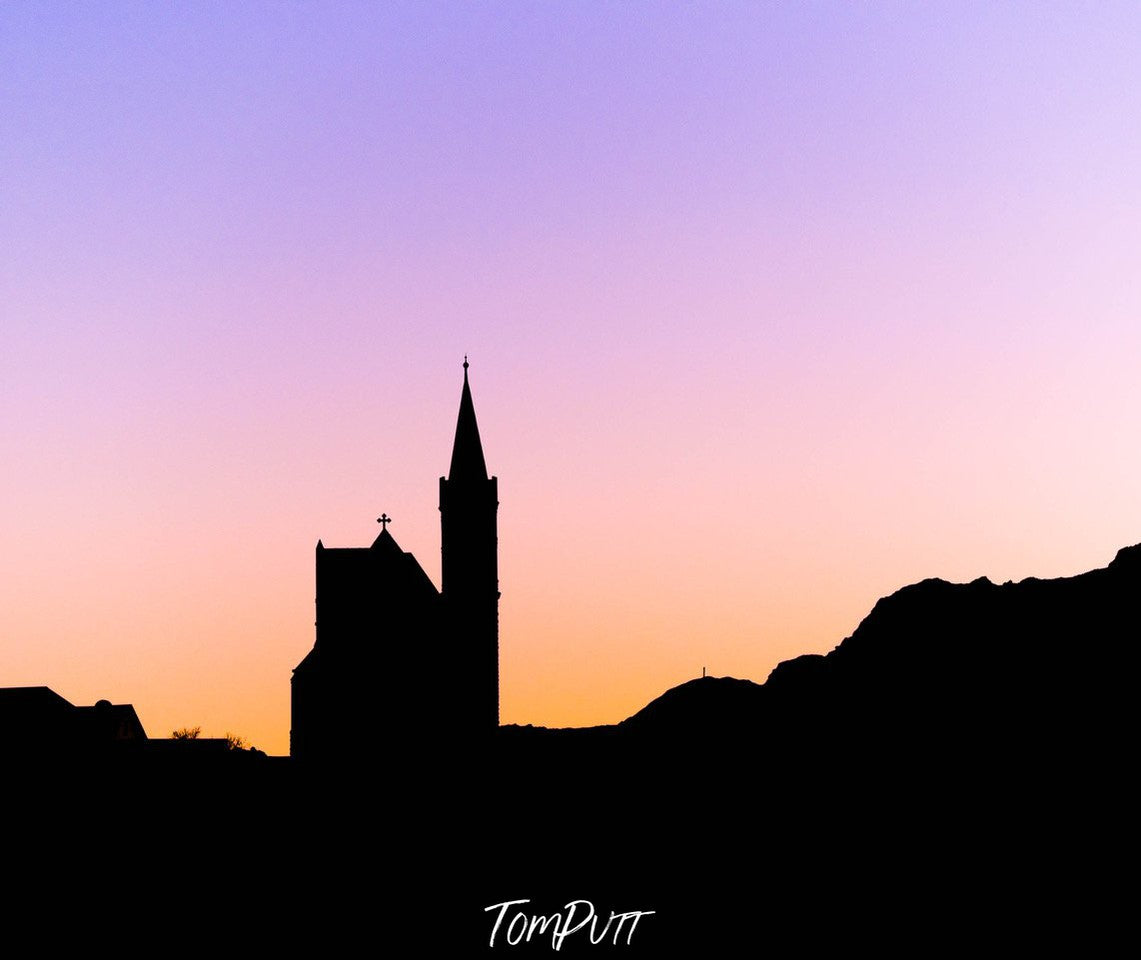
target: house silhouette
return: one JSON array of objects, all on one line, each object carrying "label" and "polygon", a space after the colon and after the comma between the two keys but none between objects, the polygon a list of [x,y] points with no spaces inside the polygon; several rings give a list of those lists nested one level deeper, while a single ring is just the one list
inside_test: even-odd
[{"label": "house silhouette", "polygon": [[107,700],[100,700],[93,706],[74,705],[47,686],[0,688],[0,758],[32,760],[45,763],[70,761],[100,757],[131,755],[148,738],[132,704],[113,704]]},{"label": "house silhouette", "polygon": [[292,672],[290,756],[304,762],[348,761],[384,748],[401,750],[426,737],[443,736],[454,742],[490,734],[499,724],[497,529],[497,478],[488,475],[468,379],[467,357],[449,473],[439,481],[443,583],[438,591],[413,555],[401,549],[388,529],[389,517],[381,515],[381,531],[369,548],[327,548],[319,540],[316,547],[316,629],[314,647]]}]

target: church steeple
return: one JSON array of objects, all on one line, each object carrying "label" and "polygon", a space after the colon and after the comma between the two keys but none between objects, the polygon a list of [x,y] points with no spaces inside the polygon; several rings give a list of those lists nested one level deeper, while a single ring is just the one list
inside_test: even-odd
[{"label": "church steeple", "polygon": [[440,477],[442,572],[442,595],[454,645],[450,654],[460,686],[453,695],[460,719],[472,734],[495,729],[499,723],[497,526],[497,477],[488,476],[467,374],[469,364],[465,356],[463,386],[448,478]]},{"label": "church steeple", "polygon": [[466,354],[463,365],[464,371],[464,379],[448,479],[454,481],[458,479],[477,479],[486,481],[488,476],[468,379],[468,362]]}]

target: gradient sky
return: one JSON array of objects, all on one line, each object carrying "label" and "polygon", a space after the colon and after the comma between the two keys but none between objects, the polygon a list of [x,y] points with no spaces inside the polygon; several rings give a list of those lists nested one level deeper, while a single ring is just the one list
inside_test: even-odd
[{"label": "gradient sky", "polygon": [[447,467],[466,353],[489,468],[499,476],[502,721],[566,726],[617,721],[700,670],[761,680],[781,658],[833,648],[883,595],[919,579],[1059,577],[1106,564],[1119,546],[1141,541],[1141,63],[1137,4],[555,3],[437,4],[24,3],[0,6],[0,496],[5,535],[0,571],[0,685],[47,684],[75,703],[133,702],[150,736],[188,725],[241,734],[270,753],[288,751],[290,671],[313,645],[314,545],[366,546],[387,510],[395,537],[439,583],[438,477]]}]

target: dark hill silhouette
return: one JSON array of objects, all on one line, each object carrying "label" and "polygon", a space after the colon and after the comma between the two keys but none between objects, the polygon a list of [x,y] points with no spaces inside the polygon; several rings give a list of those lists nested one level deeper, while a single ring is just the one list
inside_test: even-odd
[{"label": "dark hill silhouette", "polygon": [[635,737],[646,743],[700,742],[704,750],[764,749],[793,756],[809,743],[814,751],[841,755],[859,741],[861,754],[888,756],[899,750],[953,751],[956,756],[994,757],[1010,750],[1058,755],[1084,731],[1103,743],[1113,737],[1112,714],[1125,705],[1124,674],[1114,663],[1132,645],[1138,626],[1137,596],[1141,596],[1141,545],[1123,548],[1109,566],[1072,577],[995,584],[984,577],[960,585],[933,578],[905,587],[878,602],[854,632],[826,655],[806,655],[778,664],[764,684],[727,677],[694,679],[669,690],[629,718],[613,726],[575,731],[505,728],[509,741],[551,744],[557,740],[595,745]]},{"label": "dark hill silhouette", "polygon": [[762,686],[748,680],[726,677],[703,677],[692,680],[670,689],[619,725],[626,731],[647,734],[689,735],[695,733],[707,735],[748,725],[760,712],[764,694]]},{"label": "dark hill silhouette", "polygon": [[[1087,949],[1098,934],[1079,921],[1087,907],[1113,898],[1091,873],[1090,851],[1119,845],[1126,807],[1125,758],[1132,756],[1128,659],[1138,633],[1141,555],[1141,545],[1121,549],[1109,567],[1070,577],[995,584],[983,577],[962,585],[927,579],[879,600],[853,633],[828,654],[803,656],[777,665],[763,685],[730,678],[701,678],[673,687],[621,724],[574,731],[504,728],[493,779],[512,804],[510,816],[484,818],[493,829],[541,837],[553,822],[576,825],[561,870],[576,862],[584,876],[635,865],[625,882],[662,906],[661,941],[719,957],[751,943],[745,921],[722,929],[693,917],[756,916],[774,938],[792,937],[799,947],[875,943],[879,948],[990,937],[988,923],[1024,944],[1036,942],[1046,916],[1053,936],[1077,933]],[[542,874],[542,854],[521,851],[495,867],[505,876]],[[601,856],[590,837],[615,837],[616,850]],[[1022,914],[1009,900],[1012,889],[1033,911]]]}]

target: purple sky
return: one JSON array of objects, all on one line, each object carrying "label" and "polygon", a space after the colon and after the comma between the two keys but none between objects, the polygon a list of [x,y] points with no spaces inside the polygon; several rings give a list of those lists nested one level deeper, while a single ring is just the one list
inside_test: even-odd
[{"label": "purple sky", "polygon": [[382,510],[396,518],[391,531],[439,582],[437,478],[447,465],[465,351],[490,469],[500,476],[503,720],[555,724],[615,721],[701,669],[762,680],[778,659],[834,647],[881,596],[912,580],[1058,576],[1105,564],[1119,546],[1141,540],[1138,359],[1141,355],[1141,9],[1132,4],[121,4],[11,3],[0,8],[0,495],[8,538],[0,572],[0,685],[46,683],[76,702],[133,701],[152,736],[186,724],[239,733],[274,753],[287,750],[289,673],[312,644],[313,545],[365,545]]}]

